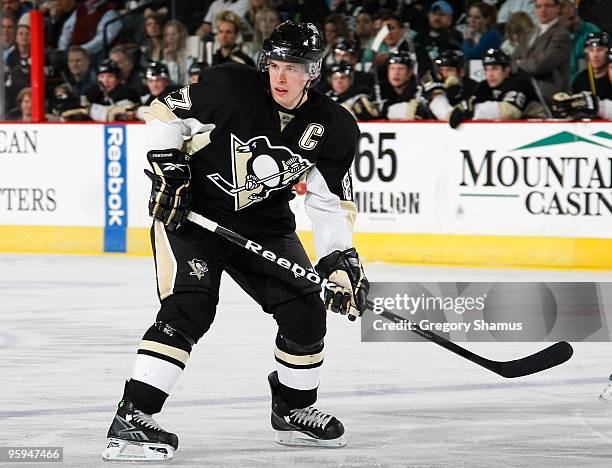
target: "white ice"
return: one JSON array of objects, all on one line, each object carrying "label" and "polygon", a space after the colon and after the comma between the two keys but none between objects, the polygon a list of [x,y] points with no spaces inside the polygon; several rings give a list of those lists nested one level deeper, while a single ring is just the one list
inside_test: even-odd
[{"label": "white ice", "polygon": [[[275,444],[269,421],[270,405],[266,376],[273,367],[274,320],[263,312],[226,276],[215,323],[193,351],[187,368],[157,421],[180,436],[180,447],[171,466],[246,466],[445,467],[540,466],[553,467],[612,466],[612,403],[602,403],[597,399],[612,369],[611,343],[575,343],[575,355],[568,363],[540,374],[512,380],[503,379],[431,343],[360,343],[359,325],[337,316],[330,317],[318,407],[334,414],[345,423],[348,446],[341,449],[286,448]],[[99,459],[125,378],[129,375],[139,340],[154,318],[157,308],[152,258],[107,256],[4,255],[0,255],[0,352],[0,446],[64,446],[64,463],[55,466],[84,467],[107,466]],[[612,272],[521,271],[397,266],[376,264],[366,268],[372,281],[612,281]],[[542,343],[504,344],[478,343],[464,345],[493,359],[513,359],[544,347]],[[47,466],[39,463],[10,466]]]}]

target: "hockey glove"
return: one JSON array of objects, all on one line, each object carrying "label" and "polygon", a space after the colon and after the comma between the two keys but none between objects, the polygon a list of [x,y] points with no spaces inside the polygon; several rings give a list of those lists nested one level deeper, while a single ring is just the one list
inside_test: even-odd
[{"label": "hockey glove", "polygon": [[145,173],[151,180],[153,184],[149,201],[149,213],[153,218],[162,222],[166,225],[168,230],[173,231],[185,222],[191,205],[191,193],[190,188],[191,172],[188,164],[189,156],[185,153],[176,149],[156,150],[147,152],[147,158],[154,172],[145,169]]},{"label": "hockey glove", "polygon": [[430,71],[424,74],[420,81],[423,91],[424,96],[428,103],[432,101],[433,97],[439,94],[445,94],[446,92],[444,85],[440,82],[434,79]]},{"label": "hockey glove", "polygon": [[597,117],[598,107],[598,98],[588,91],[584,91],[573,95],[569,95],[563,92],[557,93],[553,96],[552,107],[553,115],[558,118],[571,118],[575,119],[592,118]]},{"label": "hockey glove", "polygon": [[455,106],[449,117],[449,123],[451,128],[456,129],[464,120],[468,120],[472,118],[474,114],[473,104],[473,100],[471,97],[470,99],[464,100]]},{"label": "hockey glove", "polygon": [[369,120],[380,119],[380,113],[378,109],[374,103],[367,98],[369,97],[362,95],[354,102],[352,106],[352,110],[355,116],[359,120],[367,121]]},{"label": "hockey glove", "polygon": [[327,310],[345,315],[352,321],[361,316],[365,310],[370,286],[369,282],[365,276],[364,271],[355,248],[351,248],[341,252],[337,250],[322,258],[315,267],[317,273],[336,285],[331,288],[326,288],[324,292],[324,299]]}]

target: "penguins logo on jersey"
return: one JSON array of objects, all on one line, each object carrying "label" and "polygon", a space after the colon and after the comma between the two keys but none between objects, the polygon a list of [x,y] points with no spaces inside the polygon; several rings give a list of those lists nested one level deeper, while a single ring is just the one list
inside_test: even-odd
[{"label": "penguins logo on jersey", "polygon": [[226,193],[234,197],[236,211],[267,198],[271,192],[282,189],[297,182],[300,175],[313,164],[284,146],[272,146],[266,136],[259,136],[252,138],[245,143],[241,141],[235,135],[231,134],[231,153],[233,169],[233,180],[230,182],[226,180],[218,173],[211,174],[207,177]]}]

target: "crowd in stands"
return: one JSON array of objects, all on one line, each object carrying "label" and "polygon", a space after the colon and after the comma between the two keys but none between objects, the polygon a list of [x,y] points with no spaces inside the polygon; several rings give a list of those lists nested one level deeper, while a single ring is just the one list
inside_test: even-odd
[{"label": "crowd in stands", "polygon": [[51,0],[39,1],[1,0],[2,50],[4,85],[4,120],[32,120],[32,94],[30,88],[30,12],[36,5],[44,14],[46,97],[46,119],[54,121],[94,120],[99,122],[143,119],[145,108],[158,96],[197,81],[200,73],[207,67],[231,61],[255,68],[262,43],[283,20],[314,22],[320,29],[326,45],[318,89],[348,109],[359,120],[398,120],[431,119],[448,121],[454,129],[466,120],[546,118],[573,119],[612,119],[612,43],[607,31],[612,31],[612,9],[607,0],[183,0],[179,1]]}]

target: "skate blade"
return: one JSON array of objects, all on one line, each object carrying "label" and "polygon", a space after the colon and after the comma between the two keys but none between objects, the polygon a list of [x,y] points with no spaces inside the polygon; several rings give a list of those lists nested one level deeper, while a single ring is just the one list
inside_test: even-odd
[{"label": "skate blade", "polygon": [[305,447],[303,446],[313,447],[336,448],[344,447],[347,443],[346,439],[342,436],[335,439],[326,440],[322,439],[316,439],[298,431],[276,431],[276,435],[275,440],[278,444],[290,446]]},{"label": "skate blade", "polygon": [[171,446],[164,444],[129,441],[113,438],[109,438],[106,448],[102,454],[103,461],[113,461],[152,462],[156,462],[169,460],[173,459],[174,450]]},{"label": "skate blade", "polygon": [[609,384],[600,395],[599,399],[603,401],[612,401],[612,384]]}]

